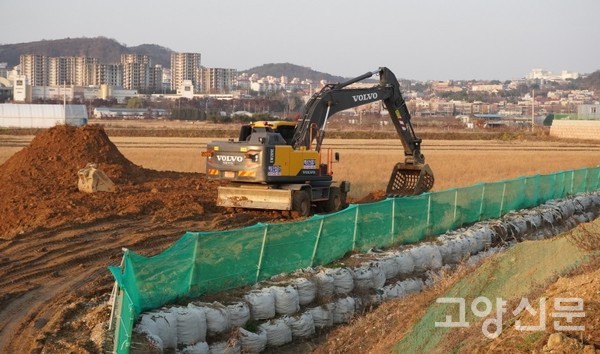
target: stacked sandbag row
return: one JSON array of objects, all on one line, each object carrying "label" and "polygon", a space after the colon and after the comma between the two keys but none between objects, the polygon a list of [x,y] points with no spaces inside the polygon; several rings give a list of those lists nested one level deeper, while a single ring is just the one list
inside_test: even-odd
[{"label": "stacked sandbag row", "polygon": [[[450,231],[440,236],[434,241],[383,252],[374,252],[352,256],[359,262],[360,266],[350,267],[301,269],[293,273],[284,281],[258,283],[237,302],[226,306],[219,303],[192,303],[185,307],[176,307],[143,313],[134,331],[145,335],[151,347],[160,352],[165,349],[180,349],[186,353],[219,353],[223,350],[257,353],[269,346],[281,346],[295,339],[311,337],[317,329],[349,322],[355,313],[372,304],[377,304],[387,299],[403,297],[418,292],[435,282],[435,272],[444,267],[464,262],[471,265],[492,254],[501,250],[502,246],[526,239],[540,239],[564,232],[562,224],[566,223],[570,225],[594,219],[600,210],[600,193],[592,193],[558,201],[551,201],[534,209],[512,212],[497,220],[481,222],[467,228]],[[206,338],[220,337],[239,327],[237,347],[227,347],[223,341],[207,345]],[[242,328],[251,320],[260,323],[254,331]]]}]

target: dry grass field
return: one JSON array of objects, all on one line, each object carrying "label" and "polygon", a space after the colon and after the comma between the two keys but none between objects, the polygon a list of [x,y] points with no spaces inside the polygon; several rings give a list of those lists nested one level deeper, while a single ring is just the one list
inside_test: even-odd
[{"label": "dry grass field", "polygon": [[[458,141],[438,140],[425,140],[422,146],[422,151],[435,176],[434,190],[440,190],[531,175],[596,166],[600,165],[600,144],[547,141],[540,142],[530,141],[484,141],[462,140]],[[340,162],[334,165],[334,178],[341,180],[349,180],[352,184],[351,198],[361,198],[373,191],[385,190],[394,164],[403,160],[403,152],[399,140],[374,140],[326,139],[324,149],[330,148],[340,153]],[[131,137],[117,137],[110,138],[125,156],[134,163],[149,169],[189,172],[205,172],[205,159],[200,154],[205,148],[207,142],[224,138]],[[0,136],[0,164],[31,141],[32,136]]]}]

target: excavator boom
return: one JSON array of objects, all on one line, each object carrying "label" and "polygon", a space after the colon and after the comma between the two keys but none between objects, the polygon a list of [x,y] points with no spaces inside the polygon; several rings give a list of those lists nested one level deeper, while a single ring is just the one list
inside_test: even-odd
[{"label": "excavator boom", "polygon": [[[405,158],[404,162],[397,163],[392,171],[386,192],[391,196],[403,196],[420,194],[429,191],[433,187],[434,179],[431,169],[425,164],[425,160],[420,148],[422,140],[416,136],[411,123],[411,116],[400,90],[398,80],[388,68],[382,67],[375,71],[369,72],[350,80],[341,83],[328,85],[311,97],[305,106],[300,120],[296,126],[295,132],[291,144],[297,149],[301,147],[312,148],[313,140],[317,140],[314,150],[319,151],[325,134],[325,128],[329,117],[338,112],[346,109],[377,101],[382,101],[388,112],[403,145]],[[352,84],[369,78],[376,74],[381,78],[379,84],[369,88],[348,88]]]}]

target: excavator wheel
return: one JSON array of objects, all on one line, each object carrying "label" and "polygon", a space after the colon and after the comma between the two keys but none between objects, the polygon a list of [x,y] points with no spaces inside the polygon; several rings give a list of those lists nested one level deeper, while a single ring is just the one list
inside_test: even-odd
[{"label": "excavator wheel", "polygon": [[293,192],[292,199],[292,212],[296,215],[300,217],[305,217],[310,215],[311,207],[311,203],[310,196],[308,192],[304,190],[298,190]]},{"label": "excavator wheel", "polygon": [[386,192],[389,197],[407,196],[416,195],[427,192],[432,189],[434,182],[434,177],[429,165],[398,163],[395,166],[390,178]]},{"label": "excavator wheel", "polygon": [[329,194],[330,192],[329,198],[324,204],[324,211],[328,213],[335,212],[341,210],[343,206],[343,198],[342,193],[339,187],[332,187],[331,186]]}]

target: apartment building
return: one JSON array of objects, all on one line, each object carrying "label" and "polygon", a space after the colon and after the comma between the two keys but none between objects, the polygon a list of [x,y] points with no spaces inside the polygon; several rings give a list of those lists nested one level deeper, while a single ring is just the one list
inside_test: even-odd
[{"label": "apartment building", "polygon": [[151,62],[149,57],[145,55],[133,54],[123,54],[121,57],[121,64],[123,68],[123,87],[128,90],[141,89],[146,89],[149,87],[150,79],[150,73],[149,73]]},{"label": "apartment building", "polygon": [[20,61],[21,73],[26,76],[27,80],[27,85],[34,86],[47,86],[49,82],[49,58],[45,56],[41,55],[20,55]]},{"label": "apartment building", "polygon": [[84,86],[93,84],[95,73],[94,66],[97,62],[97,58],[85,57],[48,57],[48,86],[54,86],[67,85]]},{"label": "apartment building", "polygon": [[94,68],[94,79],[92,85],[98,86],[103,85],[118,87],[123,87],[123,66],[119,64],[96,64]]},{"label": "apartment building", "polygon": [[201,53],[171,53],[171,90],[178,90],[183,84],[184,80],[189,80],[195,89],[196,93],[202,90],[200,75],[199,71],[201,67]]},{"label": "apartment building", "polygon": [[234,81],[237,75],[237,69],[215,68],[209,68],[203,67],[199,70],[201,82],[200,83],[202,88],[201,91],[205,93],[227,93],[232,90]]}]

